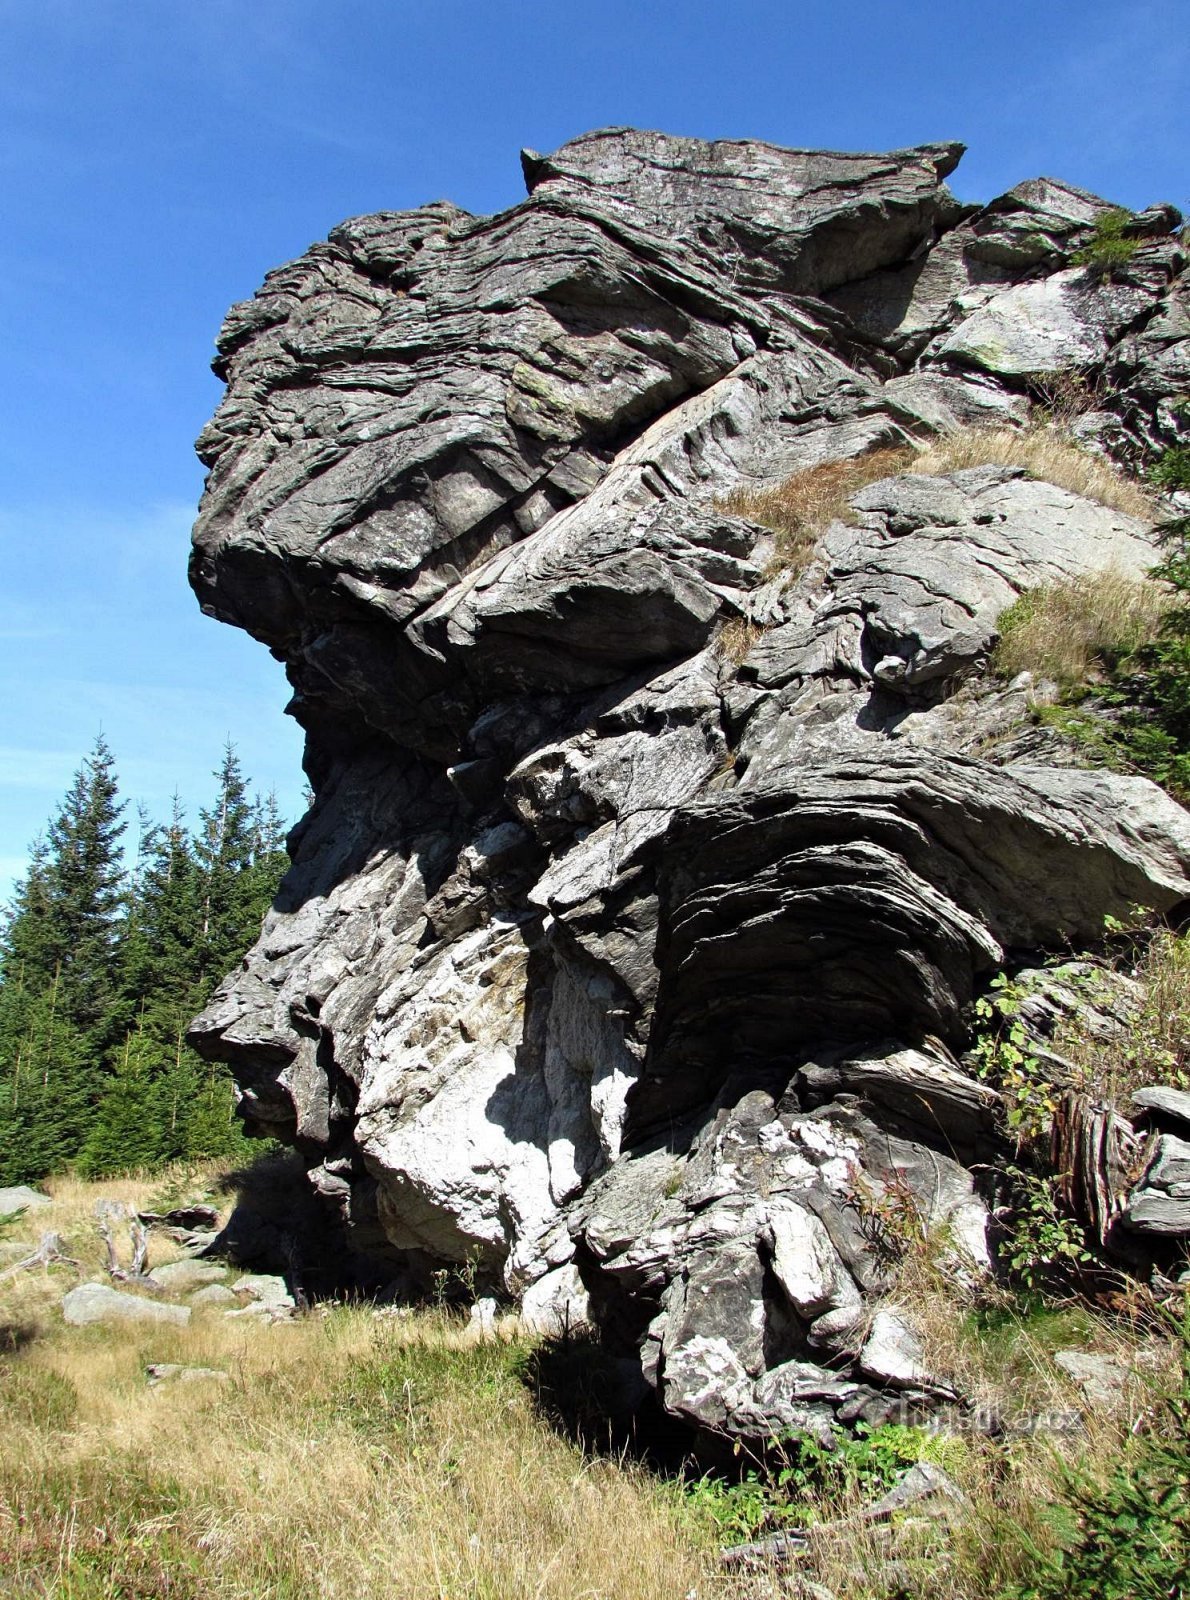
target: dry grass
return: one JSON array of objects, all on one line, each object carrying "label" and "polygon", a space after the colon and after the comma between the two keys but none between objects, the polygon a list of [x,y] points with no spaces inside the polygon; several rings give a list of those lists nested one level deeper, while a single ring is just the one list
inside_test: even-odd
[{"label": "dry grass", "polygon": [[1117,1038],[1096,1038],[1081,1024],[1078,1012],[1064,1020],[1055,1034],[1054,1047],[1072,1064],[1071,1086],[1098,1099],[1111,1101],[1127,1113],[1129,1099],[1137,1088],[1157,1084],[1184,1087],[1190,1085],[1190,937],[1179,935],[1165,928],[1153,931],[1138,954],[1131,975],[1136,980],[1139,999],[1125,1031]]},{"label": "dry grass", "polygon": [[761,490],[737,489],[717,502],[718,508],[770,528],[777,537],[772,569],[794,576],[807,565],[818,538],[833,521],[847,518],[851,497],[867,484],[910,470],[915,458],[912,448],[882,448],[854,458],[823,463],[795,474],[775,487]]},{"label": "dry grass", "polygon": [[715,647],[720,657],[738,665],[743,662],[757,641],[763,636],[764,630],[761,626],[744,617],[731,619],[722,629],[715,640]]},{"label": "dry grass", "polygon": [[1153,521],[1155,512],[1151,497],[1137,484],[1116,471],[1107,461],[1077,446],[1057,427],[1043,423],[1024,428],[968,428],[934,439],[917,458],[912,470],[934,476],[989,464],[1024,468],[1030,476],[1098,502],[1131,516]]},{"label": "dry grass", "polygon": [[[696,1588],[701,1597],[727,1596],[712,1553],[643,1470],[583,1456],[544,1425],[517,1373],[525,1346],[481,1341],[445,1313],[379,1318],[368,1308],[341,1308],[289,1324],[257,1326],[198,1311],[187,1328],[66,1329],[57,1306],[73,1275],[56,1268],[0,1283],[0,1319],[10,1330],[8,1354],[0,1358],[0,1587],[5,1595],[253,1600],[259,1596],[452,1600],[671,1600]],[[56,1226],[89,1269],[99,1262],[90,1211],[97,1194],[145,1203],[146,1185],[58,1185],[55,1209],[25,1217],[6,1237]],[[148,1388],[143,1369],[152,1360],[221,1368],[230,1381]]]},{"label": "dry grass", "polygon": [[1157,637],[1162,617],[1169,604],[1168,593],[1162,584],[1108,570],[1029,590],[999,620],[1001,637],[992,662],[994,672],[1009,679],[1026,670],[1067,690],[1100,675],[1129,652]]},{"label": "dry grass", "polygon": [[869,483],[908,472],[938,476],[969,468],[996,464],[1023,468],[1030,476],[1098,501],[1111,508],[1150,521],[1157,515],[1150,495],[1103,460],[1073,443],[1058,422],[1042,421],[1025,428],[967,428],[935,439],[923,447],[884,447],[853,458],[823,463],[794,474],[771,489],[736,489],[716,502],[718,508],[770,528],[777,537],[770,570],[794,577],[808,565],[819,537],[834,520],[849,520],[851,498]]},{"label": "dry grass", "polygon": [[[788,1580],[761,1573],[732,1579],[719,1570],[714,1526],[691,1499],[628,1463],[587,1457],[544,1425],[520,1376],[524,1343],[483,1341],[445,1312],[378,1317],[367,1307],[345,1307],[270,1328],[197,1313],[187,1329],[66,1329],[56,1308],[73,1275],[56,1269],[0,1283],[0,1319],[14,1334],[0,1360],[0,1593],[70,1600],[314,1600],[388,1600],[756,1600],[805,1595],[804,1580],[824,1584],[843,1600],[887,1595],[895,1573],[904,1593],[929,1593],[932,1600],[973,1600],[1025,1575],[1018,1527],[1046,1543],[1043,1509],[1054,1489],[1049,1453],[1032,1437],[958,1432],[935,1453],[969,1497],[960,1513],[938,1522],[911,1518],[888,1529],[864,1521],[856,1497],[816,1505],[819,1519],[845,1523],[816,1534]],[[1070,1412],[1081,1398],[1052,1362],[1055,1347],[1088,1344],[1125,1355],[1133,1347],[1087,1316],[1063,1312],[978,1326],[937,1241],[918,1231],[897,1272],[893,1294],[922,1334],[929,1363],[986,1409],[1010,1419],[1033,1411]],[[91,1210],[98,1195],[145,1204],[146,1184],[55,1185],[55,1209],[26,1217],[7,1235],[58,1228],[89,1271],[99,1261]],[[1092,1407],[1073,1446],[1107,1462],[1152,1394],[1142,1384],[1113,1407]],[[148,1388],[143,1369],[152,1360],[221,1368],[228,1381]]]}]

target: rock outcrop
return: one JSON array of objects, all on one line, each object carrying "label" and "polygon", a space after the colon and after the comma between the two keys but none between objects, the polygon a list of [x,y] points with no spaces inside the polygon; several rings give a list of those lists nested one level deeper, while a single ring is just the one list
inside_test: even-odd
[{"label": "rock outcrop", "polygon": [[[1190,896],[1190,818],[1146,780],[1080,770],[1043,740],[998,737],[1023,694],[982,680],[1002,610],[1038,581],[1154,564],[1154,527],[1007,466],[869,483],[789,582],[773,574],[773,534],[723,507],[731,490],[766,488],[803,469],[973,425],[1018,426],[1058,370],[1090,375],[1098,401],[1077,424],[1088,444],[1130,462],[1179,439],[1190,369],[1188,278],[1170,207],[1143,214],[1137,253],[1110,277],[1071,263],[1108,203],[1048,179],[1024,183],[984,208],[960,205],[943,184],[962,151],[952,143],[861,157],[609,129],[524,161],[529,198],[502,215],[474,218],[445,203],[346,221],[227,316],[216,363],[228,393],[198,446],[210,472],[194,540],[192,582],[206,612],[247,629],[286,663],[316,802],[290,838],[293,866],[256,947],[193,1026],[199,1049],[234,1066],[248,1122],[295,1144],[357,1249],[410,1283],[452,1264],[547,1328],[587,1314],[675,1415],[704,1430],[751,1435],[869,1416],[941,1393],[894,1304],[871,1313],[885,1279],[869,1233],[874,1203],[904,1204],[952,1240],[958,1273],[986,1261],[986,1208],[971,1169],[996,1149],[995,1094],[961,1068],[973,1000],[1004,962],[1087,939],[1137,903],[1168,912]],[[730,622],[754,634],[739,664],[720,639]]]}]

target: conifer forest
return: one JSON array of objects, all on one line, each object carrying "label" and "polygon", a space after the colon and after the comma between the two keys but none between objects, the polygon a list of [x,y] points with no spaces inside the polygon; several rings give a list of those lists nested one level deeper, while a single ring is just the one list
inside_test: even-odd
[{"label": "conifer forest", "polygon": [[0,1184],[26,1183],[70,1166],[84,1177],[155,1168],[175,1159],[237,1155],[247,1141],[234,1117],[234,1091],[224,1067],[205,1064],[185,1042],[187,1024],[255,937],[287,863],[284,824],[273,798],[255,799],[230,743],[214,776],[214,796],[190,825],[179,797],[166,821],[129,817],[129,801],[121,799],[114,755],[101,735],[81,765],[44,835],[33,844],[29,869],[16,889],[0,930]]}]

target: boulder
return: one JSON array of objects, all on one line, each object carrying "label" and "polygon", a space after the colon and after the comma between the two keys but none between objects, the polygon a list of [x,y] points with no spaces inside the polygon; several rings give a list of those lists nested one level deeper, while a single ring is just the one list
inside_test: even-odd
[{"label": "boulder", "polygon": [[238,1297],[248,1296],[251,1301],[269,1309],[291,1309],[297,1304],[284,1278],[269,1274],[246,1274],[236,1278],[230,1287]]},{"label": "boulder", "polygon": [[1080,1387],[1087,1399],[1095,1403],[1109,1405],[1118,1399],[1131,1374],[1131,1369],[1124,1363],[1112,1357],[1097,1353],[1079,1350],[1059,1350],[1054,1353],[1054,1363]]},{"label": "boulder", "polygon": [[[1138,905],[1179,917],[1190,894],[1190,830],[1185,811],[1145,779],[1088,769],[1085,751],[1033,716],[1043,686],[987,678],[1004,611],[1037,584],[1151,569],[1161,546],[1154,526],[1002,463],[931,475],[912,451],[932,433],[1029,424],[1037,396],[1082,395],[1077,437],[1134,468],[1184,437],[1190,339],[1185,261],[1167,207],[1135,218],[1136,255],[1111,276],[1073,264],[1110,202],[1050,178],[1029,179],[983,207],[958,206],[944,184],[962,149],[949,142],[862,156],[608,128],[523,160],[529,197],[501,215],[473,218],[447,202],[347,220],[229,313],[218,342],[225,397],[199,443],[209,473],[194,537],[192,583],[206,612],[247,629],[285,663],[315,802],[289,841],[294,862],[255,947],[213,995],[190,1035],[203,1055],[232,1065],[248,1125],[293,1144],[320,1221],[289,1200],[266,1230],[234,1215],[219,1243],[236,1262],[309,1264],[316,1244],[344,1279],[428,1289],[443,1271],[467,1284],[482,1328],[502,1303],[548,1334],[590,1318],[611,1357],[699,1439],[833,1429],[941,1401],[892,1292],[879,1230],[936,1238],[964,1284],[988,1268],[988,1215],[978,1175],[1006,1158],[996,1094],[967,1070],[973,1005],[1004,966],[1041,969]],[[1171,1229],[1187,1200],[1172,1144],[1131,1198],[1126,1224]],[[294,1298],[276,1278],[233,1317],[289,1317]],[[792,474],[786,535],[752,518]],[[1144,1111],[1159,1135],[1180,1139],[1190,1125],[1167,1100]],[[877,450],[861,488],[845,493],[846,465]]]},{"label": "boulder", "polygon": [[184,1295],[195,1289],[207,1285],[220,1283],[227,1277],[227,1268],[221,1264],[185,1258],[153,1268],[150,1275],[155,1282],[171,1293]]},{"label": "boulder", "polygon": [[139,1323],[170,1324],[184,1326],[190,1321],[191,1308],[146,1298],[115,1289],[103,1283],[91,1282],[83,1284],[68,1292],[63,1298],[62,1309],[65,1321],[72,1325]]},{"label": "boulder", "polygon": [[188,1296],[191,1307],[202,1309],[225,1309],[237,1307],[238,1298],[231,1288],[220,1282],[213,1282],[199,1288]]},{"label": "boulder", "polygon": [[49,1197],[27,1185],[0,1188],[0,1219],[12,1216],[23,1211],[41,1209],[49,1206],[53,1203]]},{"label": "boulder", "polygon": [[221,1369],[175,1363],[151,1363],[146,1368],[146,1375],[149,1386],[153,1388],[166,1384],[188,1384],[196,1382],[230,1382],[230,1375]]}]

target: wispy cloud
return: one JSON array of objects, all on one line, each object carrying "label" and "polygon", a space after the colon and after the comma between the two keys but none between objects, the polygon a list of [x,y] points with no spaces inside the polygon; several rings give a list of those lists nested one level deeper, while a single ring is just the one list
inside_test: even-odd
[{"label": "wispy cloud", "polygon": [[65,788],[79,763],[80,752],[9,745],[0,745],[0,787],[61,790]]}]

